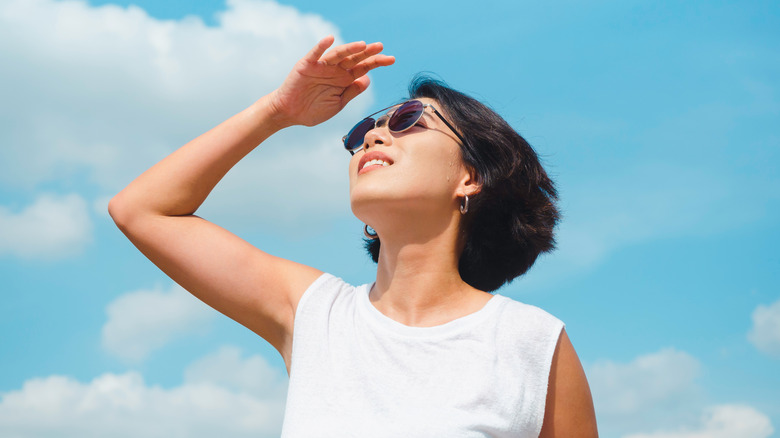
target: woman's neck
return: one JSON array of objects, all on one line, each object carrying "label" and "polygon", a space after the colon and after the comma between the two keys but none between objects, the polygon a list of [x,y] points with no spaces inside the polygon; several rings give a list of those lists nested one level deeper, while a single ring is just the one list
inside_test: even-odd
[{"label": "woman's neck", "polygon": [[448,228],[441,233],[423,238],[395,235],[396,239],[383,239],[380,248],[376,283],[370,294],[371,303],[381,312],[392,319],[409,326],[433,326],[443,324],[481,309],[492,296],[470,286],[461,279],[458,269],[458,249],[457,228]]}]

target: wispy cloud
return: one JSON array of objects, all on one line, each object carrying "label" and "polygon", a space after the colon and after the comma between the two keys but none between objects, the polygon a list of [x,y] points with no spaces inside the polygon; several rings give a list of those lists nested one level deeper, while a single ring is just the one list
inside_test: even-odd
[{"label": "wispy cloud", "polygon": [[685,236],[706,235],[739,227],[761,216],[761,205],[755,205],[752,198],[741,193],[738,184],[721,175],[705,170],[670,164],[652,163],[614,171],[596,180],[581,183],[569,190],[565,206],[567,217],[561,230],[562,255],[567,261],[585,265],[596,264],[617,249],[658,239]]},{"label": "wispy cloud", "polygon": [[775,357],[780,358],[780,300],[778,300],[767,306],[763,305],[759,305],[752,314],[752,320],[753,324],[748,336],[749,341],[759,350],[768,355]]},{"label": "wispy cloud", "polygon": [[92,222],[89,215],[87,203],[81,196],[74,194],[60,196],[49,194],[42,194],[30,205],[23,208],[19,211],[0,205],[0,255],[7,254],[27,259],[55,259],[77,254],[92,240]]},{"label": "wispy cloud", "polygon": [[688,167],[681,164],[651,162],[622,168],[569,185],[563,184],[561,208],[564,216],[555,239],[559,242],[557,251],[542,259],[538,266],[531,270],[526,281],[553,282],[566,276],[560,274],[585,272],[605,262],[615,253],[629,247],[643,245],[661,240],[697,236],[709,236],[740,228],[764,218],[773,198],[767,194],[780,186],[780,180],[754,181],[762,190],[752,192],[744,187],[747,183],[735,176],[713,170]]},{"label": "wispy cloud", "polygon": [[126,293],[113,301],[106,307],[107,320],[102,329],[102,345],[110,353],[124,360],[131,361],[140,361],[146,358],[150,353],[183,336],[204,330],[216,314],[203,303],[194,297],[178,285],[173,285],[168,291],[152,290],[142,290]]},{"label": "wispy cloud", "polygon": [[[8,437],[21,436],[38,438],[115,437],[120,438],[184,436],[194,438],[221,436],[242,437],[279,437],[285,394],[277,389],[286,385],[286,377],[274,369],[260,356],[241,357],[240,352],[233,348],[226,348],[193,364],[187,381],[178,387],[166,388],[147,384],[139,373],[105,374],[85,383],[63,376],[53,376],[30,379],[20,389],[0,394],[0,435]],[[248,390],[226,383],[221,376],[250,376],[253,383]]]}]

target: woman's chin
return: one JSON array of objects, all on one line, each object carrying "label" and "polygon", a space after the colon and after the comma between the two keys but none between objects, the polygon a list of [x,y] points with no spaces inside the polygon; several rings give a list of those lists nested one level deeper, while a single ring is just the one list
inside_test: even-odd
[{"label": "woman's chin", "polygon": [[363,222],[368,224],[373,223],[372,218],[380,218],[386,210],[386,203],[376,199],[361,197],[356,198],[351,196],[350,201],[350,206],[352,211],[356,218]]},{"label": "woman's chin", "polygon": [[354,191],[350,197],[350,206],[353,213],[359,220],[370,225],[378,220],[385,220],[388,218],[392,218],[396,219],[398,215],[409,209],[409,200],[401,197],[394,193],[379,193],[375,192],[369,193],[355,193]]},{"label": "woman's chin", "polygon": [[354,210],[363,206],[374,206],[372,205],[398,201],[399,194],[389,186],[384,184],[359,184],[351,188],[350,193],[350,204]]}]

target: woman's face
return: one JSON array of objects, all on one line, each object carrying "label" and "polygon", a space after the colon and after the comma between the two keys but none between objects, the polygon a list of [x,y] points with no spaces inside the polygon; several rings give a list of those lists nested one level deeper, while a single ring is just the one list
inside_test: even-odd
[{"label": "woman's face", "polygon": [[[368,132],[365,137],[365,147],[353,156],[349,164],[350,199],[353,212],[359,219],[373,226],[389,215],[397,218],[399,212],[411,217],[421,213],[428,215],[451,214],[458,209],[460,198],[469,191],[463,187],[472,179],[462,160],[459,140],[449,127],[427,106],[424,114],[415,126],[401,133],[390,133],[386,122]],[[440,105],[431,99],[421,98],[422,103],[431,104],[447,119]]]}]

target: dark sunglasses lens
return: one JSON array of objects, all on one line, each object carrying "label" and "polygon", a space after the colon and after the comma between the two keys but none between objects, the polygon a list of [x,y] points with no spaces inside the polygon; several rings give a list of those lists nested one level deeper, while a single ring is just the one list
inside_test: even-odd
[{"label": "dark sunglasses lens", "polygon": [[359,148],[363,144],[366,133],[374,128],[375,119],[367,118],[361,121],[352,128],[345,138],[344,142],[344,146],[346,149],[351,151]]},{"label": "dark sunglasses lens", "polygon": [[410,101],[400,106],[393,114],[388,122],[388,127],[391,132],[400,132],[410,128],[419,120],[422,115],[424,107],[421,101]]}]

